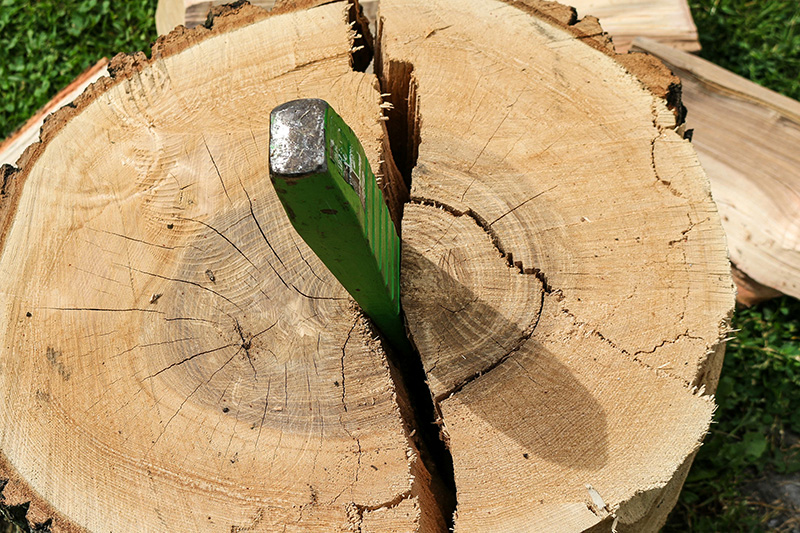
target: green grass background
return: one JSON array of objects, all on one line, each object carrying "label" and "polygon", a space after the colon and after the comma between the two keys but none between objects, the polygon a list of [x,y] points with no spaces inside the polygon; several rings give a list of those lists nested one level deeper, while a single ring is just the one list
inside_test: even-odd
[{"label": "green grass background", "polygon": [[[719,405],[712,429],[695,462],[679,502],[664,531],[671,532],[766,531],[769,519],[781,513],[748,497],[748,485],[768,474],[800,472],[800,446],[793,436],[800,435],[800,301],[786,297],[737,313],[732,326],[739,331],[729,344],[717,398]],[[111,57],[118,52],[147,51],[156,34],[154,21],[155,1],[41,0],[33,2],[17,0],[0,0],[0,138],[7,136],[81,72],[103,56]],[[800,4],[797,0],[689,0],[703,47],[702,56],[743,76],[793,98],[800,99]]]},{"label": "green grass background", "polygon": [[4,138],[21,125],[53,96],[83,71],[104,56],[110,58],[119,52],[149,51],[150,44],[157,36],[154,17],[156,1],[104,0],[0,0],[0,108],[0,138]]}]

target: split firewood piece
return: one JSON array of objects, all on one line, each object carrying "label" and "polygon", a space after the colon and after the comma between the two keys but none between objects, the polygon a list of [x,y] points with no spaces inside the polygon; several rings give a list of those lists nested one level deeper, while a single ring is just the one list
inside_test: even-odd
[{"label": "split firewood piece", "polygon": [[[411,199],[403,218],[402,294],[405,311],[441,416],[442,431],[451,451],[457,495],[455,531],[610,531],[655,531],[664,523],[715,407],[709,394],[716,386],[734,298],[723,231],[704,175],[690,143],[677,134],[680,104],[673,79],[646,59],[625,58],[626,70],[602,40],[590,41],[580,27],[569,26],[571,10],[550,3],[485,0],[381,0],[376,71],[394,105],[388,128],[399,167],[411,180]],[[664,98],[656,96],[629,72],[638,71],[650,86],[665,88]]]},{"label": "split firewood piece", "polygon": [[[206,22],[210,10],[214,7],[230,3],[220,0],[159,0],[157,4],[155,19],[157,32],[161,35],[165,35],[179,24],[191,29]],[[249,4],[270,11],[275,5],[277,0],[254,0]]]},{"label": "split firewood piece", "polygon": [[[700,49],[696,27],[686,0],[652,0],[645,2],[633,0],[572,0],[567,3],[575,7],[584,24],[600,19],[604,28],[594,24],[596,32],[606,31],[613,39],[618,51],[627,52],[634,37],[646,36],[686,51],[696,51]],[[225,3],[225,0],[159,0],[156,13],[156,24],[159,34],[166,34],[179,24],[190,28],[205,22],[210,8]],[[282,5],[297,5],[299,0],[252,0],[252,4],[267,10]],[[360,2],[368,18],[373,21],[379,4],[379,0],[365,0]],[[303,0],[304,4],[321,3],[325,0]]]},{"label": "split firewood piece", "polygon": [[343,289],[292,229],[268,178],[269,112],[274,106],[301,96],[327,99],[361,138],[374,169],[381,169],[383,128],[377,79],[350,67],[358,25],[351,25],[351,6],[340,2],[268,18],[256,8],[237,8],[215,20],[214,29],[179,30],[155,43],[151,60],[140,54],[114,58],[110,76],[95,83],[75,103],[47,120],[40,142],[25,151],[17,168],[2,166],[4,191],[0,205],[0,339],[2,506],[33,528],[49,526],[49,531],[358,531],[364,523],[373,531],[443,531],[446,527],[412,438],[413,422],[400,414],[406,400],[375,332]]},{"label": "split firewood piece", "polygon": [[[210,10],[216,6],[231,3],[224,0],[159,0],[157,5],[155,22],[157,30],[160,35],[165,35],[178,25],[182,25],[190,29],[206,22]],[[326,0],[252,0],[250,4],[269,11],[273,9],[294,9],[326,3]],[[378,0],[366,0],[360,3],[365,12],[370,20],[374,20],[374,15],[377,10]]]},{"label": "split firewood piece", "polygon": [[667,64],[682,80],[684,101],[688,107],[687,127],[695,130],[692,139],[700,160],[711,181],[712,192],[718,205],[727,237],[732,261],[740,271],[735,277],[739,286],[739,301],[748,305],[777,296],[776,291],[800,298],[800,149],[800,102],[771,91],[707,61],[642,38],[635,42],[635,48],[652,54]]},{"label": "split firewood piece", "polygon": [[82,93],[92,83],[109,74],[107,70],[108,58],[102,58],[84,71],[66,87],[60,91],[43,107],[21,127],[0,143],[0,164],[14,164],[27,147],[38,140],[40,130],[44,122],[49,115],[64,106],[69,104]]},{"label": "split firewood piece", "polygon": [[567,3],[575,7],[580,17],[592,16],[600,19],[603,29],[611,35],[618,52],[627,52],[634,38],[639,37],[646,37],[682,50],[691,52],[701,50],[697,30],[687,0],[569,0]]}]

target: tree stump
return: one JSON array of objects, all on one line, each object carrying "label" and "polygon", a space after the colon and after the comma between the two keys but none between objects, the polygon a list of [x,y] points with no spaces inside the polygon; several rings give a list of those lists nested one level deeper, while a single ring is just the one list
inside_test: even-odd
[{"label": "tree stump", "polygon": [[[246,5],[217,10],[211,27],[177,29],[154,44],[152,55],[116,56],[106,77],[45,123],[41,141],[24,152],[16,167],[4,166],[0,210],[1,339],[0,348],[2,509],[32,529],[59,531],[447,531],[653,531],[662,525],[709,424],[733,296],[723,232],[691,144],[682,139],[674,78],[645,56],[616,57],[594,21],[575,22],[574,12],[557,4],[467,0],[383,0],[375,49],[375,75],[363,73],[372,44],[356,6],[335,2],[306,10],[265,12]],[[359,309],[292,229],[271,187],[267,167],[269,109],[300,96],[327,99],[359,135],[403,230],[402,297],[410,334],[420,360],[398,360]]]}]

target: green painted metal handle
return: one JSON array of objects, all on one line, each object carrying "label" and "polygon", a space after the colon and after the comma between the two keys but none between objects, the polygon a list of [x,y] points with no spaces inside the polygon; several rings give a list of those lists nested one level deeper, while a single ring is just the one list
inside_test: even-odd
[{"label": "green painted metal handle", "polygon": [[359,140],[338,114],[325,101],[317,99],[302,99],[289,102],[275,108],[270,115],[270,179],[294,228],[372,320],[394,347],[409,352],[410,346],[401,317],[399,286],[400,240],[379,187]]}]

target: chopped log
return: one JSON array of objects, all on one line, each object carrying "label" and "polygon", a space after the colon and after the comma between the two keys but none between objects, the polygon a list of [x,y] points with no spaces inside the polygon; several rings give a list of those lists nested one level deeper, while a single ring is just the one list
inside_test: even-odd
[{"label": "chopped log", "polygon": [[458,502],[455,531],[579,531],[618,520],[618,531],[654,531],[662,525],[678,494],[669,480],[679,479],[705,432],[714,405],[695,388],[715,389],[733,296],[722,228],[703,173],[690,144],[677,134],[676,114],[625,70],[601,41],[592,48],[570,37],[582,29],[557,27],[538,19],[566,20],[553,4],[456,0],[381,0],[377,71],[394,105],[389,132],[393,142],[411,142],[396,164],[411,173],[411,199],[403,215],[403,305],[437,405],[453,460]]},{"label": "chopped log", "polygon": [[[158,0],[155,22],[159,35],[165,35],[178,25],[182,25],[189,28],[205,23],[211,8],[228,3],[224,0]],[[250,4],[269,11],[275,8],[281,9],[298,7],[298,3],[306,7],[326,3],[326,0],[272,0],[253,0]],[[365,0],[360,3],[368,19],[374,22],[379,0]],[[374,32],[374,26],[370,29]]]},{"label": "chopped log", "polygon": [[27,147],[38,140],[40,129],[48,116],[62,107],[69,104],[85,90],[91,83],[108,74],[106,67],[108,63],[108,58],[102,58],[84,71],[69,84],[55,95],[52,99],[17,130],[0,143],[0,165],[7,164],[14,164]]},{"label": "chopped log", "polygon": [[[230,3],[220,0],[159,0],[157,4],[155,19],[157,32],[161,35],[166,35],[175,27],[182,25],[188,28],[193,28],[206,22],[209,12],[212,7]],[[269,11],[275,4],[277,0],[252,0],[251,4]]]},{"label": "chopped log", "polygon": [[265,19],[262,11],[245,7],[218,19],[213,30],[178,31],[154,44],[152,61],[141,55],[115,57],[110,74],[45,123],[41,142],[24,152],[19,170],[3,167],[4,181],[13,185],[2,205],[0,272],[2,276],[2,448],[3,506],[16,510],[26,505],[30,525],[50,524],[51,530],[270,531],[347,531],[366,519],[377,531],[444,530],[442,515],[429,493],[431,485],[411,436],[410,417],[401,418],[400,391],[375,333],[337,282],[291,228],[268,179],[268,110],[299,95],[322,97],[332,103],[363,141],[374,169],[381,168],[380,95],[375,78],[350,68],[354,33],[346,4],[337,3]]},{"label": "chopped log", "polygon": [[689,111],[686,127],[694,130],[692,141],[711,182],[712,193],[718,205],[727,237],[732,261],[741,273],[734,276],[739,288],[738,301],[748,305],[777,296],[779,292],[798,298],[800,294],[800,147],[800,102],[776,93],[698,57],[675,50],[650,40],[635,40],[635,48],[652,54],[667,64],[683,81],[683,100]]},{"label": "chopped log", "polygon": [[[280,15],[242,5],[217,12],[208,28],[178,29],[155,43],[152,55],[116,56],[106,77],[44,124],[41,141],[24,152],[17,168],[3,165],[0,204],[0,339],[0,474],[4,507],[29,525],[53,530],[338,531],[518,531],[654,531],[664,522],[710,421],[733,296],[721,225],[691,145],[677,134],[675,80],[651,62],[618,61],[607,42],[568,22],[570,10],[549,3],[509,3],[492,0],[384,0],[376,49],[376,77],[353,69],[366,66],[355,50],[365,23],[341,1]],[[267,178],[268,115],[273,106],[298,96],[327,99],[360,137],[403,229],[402,296],[411,336],[421,359],[397,361],[338,283],[293,231]],[[427,438],[430,428],[440,428],[448,449]]]},{"label": "chopped log", "polygon": [[[224,0],[158,0],[155,21],[159,35],[166,35],[174,28],[180,25],[191,28],[204,24],[215,7],[229,3]],[[251,5],[270,11],[294,10],[300,8],[307,8],[328,2],[328,0],[252,0]],[[370,34],[374,34],[376,30],[375,23],[379,0],[365,0],[359,3],[364,15],[369,22],[369,28]]]}]

